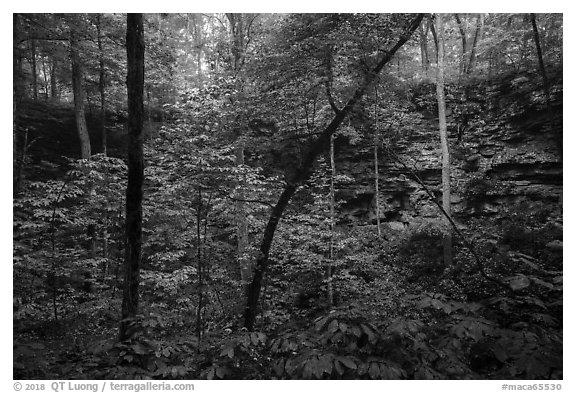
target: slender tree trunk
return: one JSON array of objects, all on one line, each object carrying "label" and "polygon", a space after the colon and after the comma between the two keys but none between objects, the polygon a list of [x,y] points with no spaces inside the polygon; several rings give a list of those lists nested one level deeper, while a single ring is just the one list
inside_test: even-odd
[{"label": "slender tree trunk", "polygon": [[79,54],[79,44],[77,38],[77,34],[74,27],[71,29],[70,40],[71,51],[72,73],[72,79],[75,113],[77,132],[79,137],[81,149],[81,158],[85,159],[89,159],[91,155],[91,149],[90,140],[86,123],[84,104],[84,98],[83,75],[80,57]]},{"label": "slender tree trunk", "polygon": [[[545,96],[549,113],[551,116],[550,100],[549,83],[546,72],[541,45],[535,14],[531,13],[530,15],[531,21],[537,53],[538,60],[540,72],[542,77]],[[550,121],[552,122],[552,117],[550,117]]]},{"label": "slender tree trunk", "polygon": [[465,30],[463,25],[458,14],[454,14],[455,19],[457,23],[460,34],[462,45],[461,52],[461,56],[459,68],[459,77],[462,77],[466,72],[466,61],[467,43],[467,39]]},{"label": "slender tree trunk", "polygon": [[185,67],[187,71],[188,69],[188,65],[189,61],[188,56],[189,58],[190,42],[190,14],[186,13],[186,22],[185,35],[184,33],[185,39],[185,43],[184,47],[185,55]]},{"label": "slender tree trunk", "polygon": [[106,215],[104,220],[103,231],[102,239],[103,243],[102,250],[102,256],[106,261],[106,267],[105,271],[107,270],[108,266],[108,262],[107,260],[109,256],[108,245],[108,237],[109,237],[107,228],[108,228],[109,223],[109,219],[108,212],[109,205],[107,205],[106,210]]},{"label": "slender tree trunk", "polygon": [[422,68],[427,76],[428,72],[430,63],[428,51],[428,32],[429,30],[428,25],[425,29],[422,23],[419,27],[420,41]]},{"label": "slender tree trunk", "polygon": [[29,129],[26,127],[23,132],[20,149],[17,149],[17,154],[15,158],[17,162],[16,163],[16,169],[13,193],[15,197],[19,196],[21,190],[24,177],[24,170],[26,163],[27,159],[28,139],[28,133]]},{"label": "slender tree trunk", "polygon": [[385,53],[373,70],[366,75],[364,80],[342,110],[338,111],[333,119],[319,136],[310,146],[300,164],[290,177],[276,204],[272,209],[267,225],[264,231],[260,248],[260,252],[257,258],[253,278],[249,288],[244,318],[244,325],[249,331],[253,330],[257,313],[257,309],[264,273],[269,261],[269,254],[275,232],[282,215],[290,200],[300,185],[309,178],[313,170],[313,165],[318,154],[326,148],[331,136],[338,128],[357,102],[362,98],[384,66],[391,60],[397,51],[412,35],[422,21],[424,14],[418,14],[407,30],[393,47]]},{"label": "slender tree trunk", "polygon": [[334,184],[336,173],[334,151],[334,134],[332,134],[330,138],[330,165],[331,169],[330,184],[330,232],[329,255],[329,259],[326,272],[327,280],[327,299],[330,307],[334,306],[334,296],[332,279],[333,273],[333,267],[335,255],[334,251],[335,223],[335,182]]},{"label": "slender tree trunk", "polygon": [[92,259],[96,258],[96,224],[92,223],[88,225],[87,230],[88,244],[88,248],[89,254]]},{"label": "slender tree trunk", "polygon": [[[252,262],[248,254],[249,241],[248,232],[248,226],[246,214],[246,203],[244,202],[245,196],[244,190],[245,186],[245,176],[242,175],[238,183],[238,197],[235,203],[236,211],[237,235],[237,249],[238,261],[240,269],[240,273],[243,290],[243,294],[246,294],[248,289],[249,284],[252,278]],[[240,169],[244,164],[244,143],[242,137],[240,137],[237,142],[236,153],[236,164]]]},{"label": "slender tree trunk", "polygon": [[[444,87],[444,29],[443,14],[436,14],[436,28],[439,40],[438,51],[438,65],[437,90],[437,95],[439,118],[440,139],[442,155],[442,207],[451,218],[450,189],[450,161],[446,119],[446,111]],[[450,228],[450,223],[447,217],[443,220],[447,223],[447,232],[445,235],[443,243],[444,253],[444,263],[447,267],[452,264],[452,238]]]},{"label": "slender tree trunk", "polygon": [[546,101],[546,107],[551,129],[556,135],[557,146],[558,148],[561,160],[563,160],[563,150],[562,129],[556,130],[554,124],[554,116],[552,108],[550,90],[549,83],[544,62],[539,33],[536,20],[536,15],[532,12],[530,15],[536,48],[540,72],[542,77],[544,90]]},{"label": "slender tree trunk", "polygon": [[195,60],[196,66],[196,73],[199,77],[202,73],[201,68],[201,62],[202,48],[203,46],[201,34],[203,20],[201,14],[198,18],[198,14],[192,14],[193,32],[193,45],[196,58]]},{"label": "slender tree trunk", "polygon": [[56,75],[56,71],[58,63],[57,59],[53,57],[51,65],[50,83],[51,97],[55,99],[59,97]]},{"label": "slender tree trunk", "polygon": [[[105,119],[105,108],[106,104],[105,95],[105,77],[104,56],[104,52],[102,40],[102,33],[101,14],[98,14],[96,19],[97,35],[97,43],[99,51],[99,84],[98,84],[100,96],[100,121],[102,144],[102,153],[105,157],[107,154],[107,137]],[[102,229],[102,257],[105,261],[104,274],[104,279],[108,268],[108,215],[106,214]],[[109,205],[107,201],[106,206],[106,210],[108,213]]]},{"label": "slender tree trunk", "polygon": [[474,67],[476,59],[476,51],[478,42],[482,39],[484,23],[484,14],[480,13],[477,18],[476,29],[471,49],[470,53],[470,57],[468,65],[466,69],[466,74],[470,75]]},{"label": "slender tree trunk", "polygon": [[101,16],[102,15],[98,14],[97,19],[97,42],[99,50],[99,79],[100,107],[100,120],[102,143],[102,151],[104,155],[107,155],[107,137],[105,119],[105,78],[104,55],[103,45],[102,41],[101,22]]},{"label": "slender tree trunk", "polygon": [[374,135],[374,166],[375,198],[376,217],[377,229],[378,236],[381,237],[382,233],[381,232],[380,211],[379,192],[379,161],[378,157],[379,137],[378,107],[378,102],[377,83],[375,86],[374,119],[375,124]]},{"label": "slender tree trunk", "polygon": [[197,213],[196,221],[197,251],[197,261],[198,283],[198,302],[196,320],[196,331],[198,343],[198,347],[199,349],[203,332],[202,314],[203,302],[203,281],[204,275],[203,271],[202,250],[201,228],[202,212],[202,194],[200,186],[198,188],[198,202],[196,211]]},{"label": "slender tree trunk", "polygon": [[18,129],[19,113],[19,103],[23,93],[23,90],[21,86],[20,57],[19,49],[18,45],[19,41],[19,15],[16,13],[13,14],[13,168],[14,172],[13,185],[13,196],[14,198],[18,197],[20,191],[22,178],[19,156],[19,151],[18,147],[20,138]]},{"label": "slender tree trunk", "polygon": [[[239,264],[240,268],[243,293],[247,294],[250,281],[251,281],[253,272],[253,267],[247,251],[249,246],[248,227],[246,212],[245,196],[243,190],[245,187],[245,178],[243,176],[239,183],[238,192],[238,199],[236,203],[237,241],[238,245],[237,251]],[[230,26],[231,35],[230,39],[231,51],[233,61],[232,68],[235,74],[238,74],[243,65],[245,55],[244,40],[245,42],[244,19],[244,14],[227,13],[226,16],[229,22]],[[244,138],[240,130],[238,136],[236,150],[236,166],[244,165]],[[240,84],[239,90],[241,90],[243,84],[240,77],[238,80]]]},{"label": "slender tree trunk", "polygon": [[42,69],[44,84],[43,82],[45,96],[44,94],[45,101],[46,100],[47,100],[49,96],[48,89],[48,82],[49,82],[47,73],[46,68],[46,63],[45,58],[46,57],[42,56]]},{"label": "slender tree trunk", "polygon": [[435,51],[436,55],[436,61],[438,61],[438,38],[432,15],[428,15],[428,25],[432,34],[433,38]]},{"label": "slender tree trunk", "polygon": [[31,42],[31,55],[32,77],[32,84],[33,96],[34,100],[37,100],[38,96],[37,70],[36,53],[36,40],[32,39]]},{"label": "slender tree trunk", "polygon": [[143,18],[142,14],[127,14],[127,32],[126,39],[128,72],[127,77],[128,103],[128,181],[126,193],[126,245],[124,265],[124,286],[122,308],[122,321],[120,325],[120,340],[124,341],[130,337],[129,327],[131,320],[135,318],[138,312],[139,295],[138,290],[142,242],[142,210],[144,171],[143,150],[143,132],[144,109],[143,97],[144,75],[144,41]]}]

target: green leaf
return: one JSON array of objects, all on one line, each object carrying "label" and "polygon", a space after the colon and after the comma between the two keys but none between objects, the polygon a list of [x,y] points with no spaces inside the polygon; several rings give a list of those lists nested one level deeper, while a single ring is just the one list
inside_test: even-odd
[{"label": "green leaf", "polygon": [[217,367],[215,372],[217,377],[221,379],[223,379],[226,374],[226,369],[222,367]]},{"label": "green leaf", "polygon": [[209,370],[207,374],[207,378],[208,380],[212,380],[214,379],[215,371],[215,366],[212,366]]},{"label": "green leaf", "polygon": [[232,345],[228,345],[222,349],[220,353],[220,356],[226,356],[232,359],[234,356],[234,346]]},{"label": "green leaf", "polygon": [[551,290],[555,288],[554,285],[548,282],[542,280],[536,277],[530,277],[531,281],[546,288],[551,289]]},{"label": "green leaf", "polygon": [[312,371],[315,376],[317,379],[321,379],[323,374],[323,370],[319,361],[317,360],[319,359],[314,359],[314,360],[311,364]]},{"label": "green leaf", "polygon": [[331,354],[327,355],[323,355],[319,357],[318,361],[322,371],[328,375],[332,375],[333,365],[333,356],[334,355]]},{"label": "green leaf", "polygon": [[530,281],[526,276],[522,275],[518,275],[510,280],[509,284],[512,290],[516,291],[521,290],[526,288],[530,286]]},{"label": "green leaf", "polygon": [[508,356],[504,349],[500,345],[496,344],[495,343],[492,347],[492,351],[496,358],[502,363],[504,363],[508,358]]},{"label": "green leaf", "polygon": [[344,370],[341,363],[338,359],[334,359],[333,365],[334,363],[334,368],[341,377],[344,373]]},{"label": "green leaf", "polygon": [[377,337],[376,336],[371,328],[365,324],[361,324],[360,326],[362,330],[368,337],[369,342],[372,344],[373,344],[377,341]]},{"label": "green leaf", "polygon": [[328,328],[328,332],[333,333],[334,333],[338,330],[339,326],[338,322],[335,318],[329,325]]},{"label": "green leaf", "polygon": [[294,373],[298,367],[298,366],[294,360],[292,359],[287,359],[285,363],[285,370],[288,375],[292,377],[293,375],[294,377]]},{"label": "green leaf", "polygon": [[322,330],[328,321],[329,320],[328,317],[319,317],[315,322],[315,327],[316,331],[318,331]]},{"label": "green leaf", "polygon": [[377,362],[371,362],[368,371],[368,373],[372,379],[376,379],[380,378],[381,374],[380,373],[380,369]]},{"label": "green leaf", "polygon": [[285,359],[282,358],[274,362],[273,363],[273,369],[277,376],[280,377],[283,375],[284,371]]},{"label": "green leaf", "polygon": [[338,356],[336,359],[340,362],[345,366],[350,369],[357,369],[357,366],[353,359],[349,358],[350,357]]},{"label": "green leaf", "polygon": [[136,354],[140,355],[144,355],[149,353],[149,349],[141,343],[137,343],[133,345],[132,344],[132,349]]}]

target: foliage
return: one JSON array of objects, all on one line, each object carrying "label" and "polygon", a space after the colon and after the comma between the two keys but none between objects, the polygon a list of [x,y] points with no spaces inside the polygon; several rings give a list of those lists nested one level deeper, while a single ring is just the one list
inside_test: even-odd
[{"label": "foliage", "polygon": [[[22,189],[13,201],[14,378],[87,379],[557,379],[563,377],[563,306],[562,213],[555,194],[561,187],[561,167],[554,149],[562,119],[550,119],[527,18],[519,14],[486,14],[483,37],[477,42],[475,67],[468,77],[461,72],[461,39],[455,17],[446,23],[447,99],[454,188],[454,218],[465,239],[454,237],[454,266],[443,266],[441,240],[452,229],[441,223],[432,202],[394,157],[410,158],[434,194],[439,195],[436,146],[437,106],[433,73],[422,63],[423,43],[434,59],[431,32],[407,42],[335,134],[336,176],[333,180],[328,156],[318,158],[309,182],[299,188],[280,220],[266,269],[255,332],[240,327],[247,289],[240,275],[241,263],[258,258],[258,242],[282,189],[313,141],[412,16],[404,14],[150,14],[146,16],[146,120],[142,258],[139,281],[140,314],[129,322],[130,339],[117,342],[125,246],[124,214],[126,189],[124,17],[120,15],[22,14],[15,17],[15,168],[23,173]],[[100,56],[104,62],[106,103],[105,124],[111,157],[99,153],[84,161],[66,157],[77,157],[68,62],[69,29],[81,30],[80,56],[84,66],[88,112],[96,112],[99,100]],[[562,112],[562,15],[538,14],[549,77],[553,115]],[[379,134],[380,195],[374,195],[374,132]],[[101,142],[100,118],[88,113],[92,144]],[[469,36],[476,29],[477,14],[458,14]],[[375,228],[374,201],[380,200],[382,228]],[[241,256],[239,227],[245,223],[247,244]],[[330,212],[330,180],[336,188],[334,218]],[[97,24],[103,36],[104,51],[97,47]],[[362,205],[362,215],[351,217],[356,202]],[[328,286],[333,290],[333,305],[328,301]],[[536,169],[523,172],[526,161]]]}]

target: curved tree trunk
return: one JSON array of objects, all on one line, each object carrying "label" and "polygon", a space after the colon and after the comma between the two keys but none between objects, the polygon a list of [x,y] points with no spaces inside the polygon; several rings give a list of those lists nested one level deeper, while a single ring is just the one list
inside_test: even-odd
[{"label": "curved tree trunk", "polygon": [[144,103],[143,99],[144,75],[144,47],[143,18],[142,14],[127,14],[127,33],[126,38],[128,71],[127,78],[128,102],[128,131],[129,135],[128,150],[128,181],[126,193],[126,245],[124,267],[124,286],[122,308],[122,321],[120,325],[120,341],[128,339],[131,333],[129,327],[132,319],[137,315],[139,298],[138,289],[142,242],[142,207],[144,172],[143,149],[143,137]]},{"label": "curved tree trunk", "polygon": [[244,325],[249,331],[253,331],[256,318],[258,301],[260,296],[263,276],[269,261],[269,254],[275,232],[281,217],[290,200],[300,185],[311,176],[317,155],[327,147],[331,135],[335,132],[354,106],[364,95],[382,69],[393,57],[397,51],[412,35],[422,21],[424,14],[419,14],[412,22],[405,33],[392,48],[385,53],[373,70],[367,74],[364,80],[342,110],[338,111],[333,119],[319,136],[311,145],[300,164],[288,181],[276,204],[272,209],[268,223],[264,231],[259,254],[256,261],[253,279],[249,287],[244,317]]}]

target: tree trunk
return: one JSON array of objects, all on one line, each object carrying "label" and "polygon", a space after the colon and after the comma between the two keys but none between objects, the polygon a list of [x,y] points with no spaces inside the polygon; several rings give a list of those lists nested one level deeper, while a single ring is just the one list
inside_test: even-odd
[{"label": "tree trunk", "polygon": [[79,46],[76,35],[75,27],[72,26],[70,36],[71,57],[72,67],[72,80],[74,100],[75,116],[76,120],[77,132],[79,137],[81,150],[81,158],[85,159],[89,159],[91,155],[91,146],[86,122],[84,104],[84,93],[82,69],[79,53]]},{"label": "tree trunk", "polygon": [[454,14],[455,19],[457,23],[460,34],[462,45],[461,52],[461,56],[459,68],[459,77],[462,77],[466,72],[466,61],[467,43],[467,39],[465,30],[463,25],[458,14]]},{"label": "tree trunk", "polygon": [[137,315],[139,298],[138,289],[142,242],[142,208],[144,173],[143,150],[143,132],[144,109],[143,97],[144,75],[144,42],[143,19],[142,14],[128,14],[126,39],[128,72],[127,77],[128,105],[128,181],[126,195],[126,245],[124,265],[124,286],[122,308],[122,321],[120,325],[120,340],[124,341],[130,337],[129,327],[132,319]]},{"label": "tree trunk", "polygon": [[432,15],[428,15],[428,25],[432,34],[434,42],[434,46],[436,54],[436,61],[438,61],[438,38],[435,26],[434,27],[433,17]]},{"label": "tree trunk", "polygon": [[443,243],[444,255],[444,263],[447,267],[452,264],[452,240],[449,217],[451,217],[450,192],[450,161],[446,119],[446,109],[444,87],[444,35],[443,14],[436,14],[436,28],[439,40],[438,51],[438,62],[437,95],[439,118],[439,124],[442,159],[442,206],[448,217],[444,218],[447,228]]},{"label": "tree trunk", "polygon": [[244,14],[238,13],[239,14],[230,13],[226,14],[231,27],[231,34],[232,38],[231,47],[231,52],[233,60],[233,69],[236,74],[241,68],[244,62],[245,48],[245,41]]},{"label": "tree trunk", "polygon": [[536,15],[532,12],[530,15],[536,48],[540,72],[542,77],[546,103],[547,112],[549,120],[550,126],[556,135],[557,146],[558,148],[561,160],[563,160],[563,150],[562,129],[555,130],[554,125],[554,116],[552,108],[550,92],[549,83],[544,62],[539,33],[536,20]]},{"label": "tree trunk", "polygon": [[482,39],[484,23],[484,14],[480,13],[477,18],[476,29],[470,53],[470,57],[468,65],[466,69],[466,74],[470,75],[473,69],[476,59],[476,51],[478,42]]},{"label": "tree trunk", "polygon": [[14,185],[13,196],[18,197],[20,193],[24,177],[24,168],[26,164],[27,159],[28,139],[28,133],[29,129],[27,126],[24,130],[22,135],[19,150],[17,147],[17,153],[15,157],[16,161],[16,167]]},{"label": "tree trunk", "polygon": [[422,64],[422,68],[427,76],[429,67],[430,64],[428,50],[428,33],[429,29],[427,25],[426,30],[422,24],[419,26],[420,40],[421,58]]},{"label": "tree trunk", "polygon": [[540,72],[543,80],[544,91],[548,108],[550,111],[550,102],[549,83],[546,72],[545,65],[543,60],[543,56],[536,19],[535,13],[530,13],[531,21],[537,53],[538,60]]},{"label": "tree trunk", "polygon": [[19,20],[18,22],[19,15],[16,13],[13,14],[13,168],[14,172],[13,185],[13,196],[14,198],[18,197],[20,191],[22,179],[22,172],[20,158],[20,151],[18,148],[20,140],[20,137],[18,129],[19,115],[19,103],[22,97],[23,91],[21,84],[21,78],[22,74],[20,68],[21,62],[19,61],[20,55],[18,46],[19,40]]},{"label": "tree trunk", "polygon": [[101,16],[102,15],[98,14],[97,19],[97,42],[99,50],[99,78],[100,106],[100,120],[102,143],[102,151],[104,155],[107,155],[107,135],[105,125],[105,78],[104,55],[103,46],[102,42],[101,23]]},{"label": "tree trunk", "polygon": [[374,166],[375,198],[376,217],[377,229],[378,236],[381,237],[380,209],[379,194],[379,161],[378,157],[379,137],[378,107],[378,103],[377,84],[375,86],[374,120],[375,125],[374,130]]},{"label": "tree trunk", "polygon": [[[237,252],[243,290],[244,295],[248,293],[248,289],[253,273],[253,267],[247,251],[249,246],[248,227],[246,212],[245,195],[243,191],[245,187],[245,179],[243,175],[239,182],[238,193],[238,197],[235,203],[236,211],[237,235]],[[230,25],[231,37],[230,41],[232,60],[233,58],[232,69],[236,75],[242,68],[244,62],[245,52],[244,41],[245,43],[244,14],[227,13],[226,16]],[[244,138],[239,127],[236,151],[236,165],[239,167],[244,164]],[[240,83],[239,90],[242,90],[243,83],[240,77],[236,81]]]},{"label": "tree trunk", "polygon": [[58,98],[58,90],[56,77],[57,61],[57,60],[58,59],[54,58],[52,59],[51,68],[50,81],[51,97],[55,99],[56,98]]},{"label": "tree trunk", "polygon": [[203,290],[204,292],[203,284],[204,278],[202,254],[201,224],[202,216],[202,192],[200,184],[198,187],[198,200],[196,212],[196,225],[197,247],[197,263],[198,285],[197,296],[198,294],[198,301],[196,319],[196,332],[198,343],[198,347],[199,349],[203,332],[202,314],[203,304]]},{"label": "tree trunk", "polygon": [[260,248],[260,252],[257,258],[253,279],[249,287],[244,319],[244,325],[249,331],[253,330],[257,312],[257,307],[264,273],[269,261],[269,254],[275,232],[281,217],[291,198],[301,184],[309,178],[313,170],[313,165],[318,154],[326,148],[331,136],[338,128],[357,102],[363,97],[366,91],[371,85],[380,71],[393,57],[397,51],[412,35],[422,21],[424,14],[418,14],[405,33],[400,38],[396,45],[386,52],[373,70],[365,76],[365,78],[343,109],[338,111],[331,122],[310,146],[299,166],[288,179],[287,183],[276,204],[272,209],[267,225],[264,231]]},{"label": "tree trunk", "polygon": [[48,97],[48,79],[46,69],[45,58],[43,55],[41,58],[42,68],[44,92],[45,92],[45,97],[43,98],[47,99]]},{"label": "tree trunk", "polygon": [[32,84],[33,96],[34,100],[37,100],[38,96],[37,70],[36,53],[36,40],[32,39],[30,43],[31,45],[31,54],[32,80]]},{"label": "tree trunk", "polygon": [[330,307],[334,306],[334,296],[332,279],[334,259],[335,258],[334,251],[335,220],[335,180],[336,172],[334,152],[334,134],[332,134],[330,138],[330,165],[331,169],[330,184],[330,232],[329,259],[326,273],[327,279],[327,300]]},{"label": "tree trunk", "polygon": [[[237,235],[237,251],[241,280],[244,294],[246,294],[248,289],[249,284],[252,278],[252,263],[247,252],[249,247],[248,226],[246,214],[246,205],[244,201],[245,197],[244,191],[245,185],[245,179],[243,175],[242,176],[238,183],[238,188],[237,199],[235,203],[236,211]],[[241,136],[237,141],[236,154],[236,165],[240,168],[244,163],[244,143]]]}]

